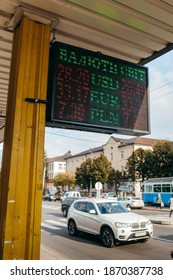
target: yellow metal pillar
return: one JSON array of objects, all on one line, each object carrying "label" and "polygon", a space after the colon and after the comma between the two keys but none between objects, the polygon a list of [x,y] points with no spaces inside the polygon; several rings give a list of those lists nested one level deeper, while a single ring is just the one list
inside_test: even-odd
[{"label": "yellow metal pillar", "polygon": [[[39,103],[39,100],[46,100],[47,81],[50,35],[50,25],[39,23],[29,19],[24,16],[16,28],[14,34],[13,52],[10,79],[9,92],[7,110],[5,134],[0,186],[0,258],[6,260],[19,259],[32,260],[40,258],[40,238],[41,216],[43,169],[44,149],[45,115],[46,105],[43,103]],[[35,100],[37,102],[30,102],[26,101],[27,98]]]}]

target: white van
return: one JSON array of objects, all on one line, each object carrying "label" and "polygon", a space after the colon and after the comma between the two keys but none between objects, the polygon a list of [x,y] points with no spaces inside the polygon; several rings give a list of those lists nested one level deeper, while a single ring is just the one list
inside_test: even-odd
[{"label": "white van", "polygon": [[65,198],[70,197],[76,197],[80,198],[81,196],[80,192],[76,191],[69,191],[67,192],[63,195],[61,200],[63,201]]}]

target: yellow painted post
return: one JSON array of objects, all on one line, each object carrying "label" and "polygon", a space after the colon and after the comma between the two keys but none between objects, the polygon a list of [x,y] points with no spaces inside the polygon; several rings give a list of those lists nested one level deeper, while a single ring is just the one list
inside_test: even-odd
[{"label": "yellow painted post", "polygon": [[5,134],[0,186],[0,217],[0,253],[1,259],[9,260],[14,259],[21,260],[19,259],[32,260],[40,258],[40,238],[41,216],[42,192],[44,149],[45,117],[46,105],[43,103],[26,101],[26,98],[37,100],[46,100],[48,65],[50,37],[50,25],[35,22],[24,17],[16,28],[14,34],[14,38],[12,62],[11,69],[8,101]]}]

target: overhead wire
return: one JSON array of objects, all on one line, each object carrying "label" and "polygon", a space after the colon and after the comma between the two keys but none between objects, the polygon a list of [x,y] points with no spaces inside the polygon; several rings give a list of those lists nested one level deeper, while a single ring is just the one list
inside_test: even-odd
[{"label": "overhead wire", "polygon": [[[152,99],[151,98],[151,102],[158,99],[173,93],[173,91],[168,91],[170,92],[167,92],[163,94]],[[173,83],[173,81],[169,82],[158,87],[150,91],[153,92],[154,92],[164,87]]]},{"label": "overhead wire", "polygon": [[82,140],[83,141],[97,143],[103,143],[103,141],[96,141],[89,139],[80,138],[71,136],[65,135],[58,133],[54,132],[50,132],[46,131],[46,134],[50,134],[58,136],[60,136],[73,139],[81,141]]},{"label": "overhead wire", "polygon": [[171,82],[164,84],[150,91],[153,92],[166,86],[172,83],[173,83],[173,81],[172,80]]}]

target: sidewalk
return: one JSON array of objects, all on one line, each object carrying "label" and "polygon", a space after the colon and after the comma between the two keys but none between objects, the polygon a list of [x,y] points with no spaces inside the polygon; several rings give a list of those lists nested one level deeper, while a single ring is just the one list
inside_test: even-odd
[{"label": "sidewalk", "polygon": [[153,211],[153,214],[147,214],[144,216],[148,217],[153,224],[171,225],[173,225],[173,213],[171,219],[169,216],[169,212],[170,212],[169,208],[165,208],[167,207],[161,209],[157,207],[154,207],[146,206],[142,209],[145,210]]}]

